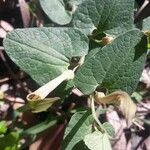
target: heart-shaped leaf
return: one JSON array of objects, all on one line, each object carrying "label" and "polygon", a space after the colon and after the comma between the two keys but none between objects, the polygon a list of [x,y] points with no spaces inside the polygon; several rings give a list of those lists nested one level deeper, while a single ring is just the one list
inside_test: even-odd
[{"label": "heart-shaped leaf", "polygon": [[97,131],[94,132],[85,136],[84,141],[87,147],[91,150],[111,150],[111,147],[110,142],[108,138],[108,135],[106,133],[102,134],[101,132]]},{"label": "heart-shaped leaf", "polygon": [[91,111],[81,111],[76,113],[72,116],[72,117],[68,125],[68,126],[65,131],[64,140],[62,146],[62,150],[69,150],[73,149],[76,144],[84,139],[84,136],[92,132],[92,125],[93,119],[91,113]]},{"label": "heart-shaped leaf", "polygon": [[99,84],[102,87],[106,88],[111,91],[115,91],[119,89],[123,91],[125,91],[130,94],[135,90],[143,68],[145,63],[147,46],[147,41],[146,37],[143,33],[136,29],[133,30],[129,31],[117,37],[112,43],[107,45],[102,48],[97,48],[90,51],[92,52],[88,54],[83,65],[82,65],[80,69],[78,69],[75,78],[75,85],[85,94],[89,94],[93,92]]},{"label": "heart-shaped leaf", "polygon": [[9,33],[4,41],[4,46],[7,53],[13,61],[31,76],[38,84],[42,85],[53,79],[59,75],[67,69],[70,64],[70,61],[73,56],[83,56],[87,54],[88,50],[88,38],[78,30],[69,28],[46,28],[41,28],[19,29],[13,31]]},{"label": "heart-shaped leaf", "polygon": [[70,10],[66,10],[66,8],[65,4],[63,0],[51,0],[53,1],[45,0],[40,0],[40,4],[43,10],[50,19],[56,23],[60,24],[62,25],[67,24],[71,21],[72,17],[71,12],[68,11]]},{"label": "heart-shaped leaf", "polygon": [[134,0],[86,0],[80,5],[79,5],[76,11],[74,16],[73,21],[74,26],[87,34],[91,34],[91,33],[95,27],[96,28],[101,32],[105,32],[105,33],[114,35],[122,33],[132,28],[133,26],[134,6]]}]

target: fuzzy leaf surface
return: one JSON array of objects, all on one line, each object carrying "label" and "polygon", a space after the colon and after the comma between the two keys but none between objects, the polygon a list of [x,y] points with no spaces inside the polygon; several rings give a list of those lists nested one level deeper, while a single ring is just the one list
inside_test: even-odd
[{"label": "fuzzy leaf surface", "polygon": [[56,23],[62,25],[67,24],[71,21],[72,17],[72,15],[68,12],[70,11],[67,11],[65,7],[65,2],[64,4],[63,0],[51,0],[53,1],[45,0],[40,0],[40,4],[43,10],[50,19]]},{"label": "fuzzy leaf surface", "polygon": [[108,138],[108,135],[106,133],[102,134],[101,132],[97,131],[94,132],[85,136],[84,141],[87,147],[91,150],[111,150],[111,147],[110,142]]},{"label": "fuzzy leaf surface", "polygon": [[48,28],[42,27],[44,28],[39,28],[19,29],[15,30],[9,33],[4,41],[4,46],[7,53],[14,62],[26,72],[40,85],[42,85],[53,79],[59,75],[64,71],[67,69],[70,64],[70,59],[74,56],[83,56],[87,54],[88,50],[88,40],[86,36],[79,31],[75,29],[65,28]]},{"label": "fuzzy leaf surface", "polygon": [[76,113],[72,116],[72,117],[65,131],[64,140],[62,146],[62,150],[70,150],[77,146],[76,145],[80,144],[80,142],[82,143],[83,138],[84,140],[84,136],[92,132],[92,123],[93,119],[92,118],[91,111],[80,111]]},{"label": "fuzzy leaf surface", "polygon": [[134,29],[123,34],[114,39],[112,43],[107,45],[102,48],[97,48],[92,50],[87,56],[84,63],[81,67],[82,68],[78,69],[74,80],[76,87],[77,87],[85,94],[89,94],[93,92],[99,84],[102,87],[107,88],[110,92],[114,91],[119,90],[125,91],[130,94],[135,90],[145,63],[147,47],[147,40],[145,35],[140,31],[136,29]]},{"label": "fuzzy leaf surface", "polygon": [[134,0],[85,0],[78,6],[73,19],[73,24],[74,26],[82,31],[87,34],[91,34],[91,33],[95,27],[96,28],[101,32],[104,32],[108,34],[115,35],[119,35],[117,34],[123,33],[133,27],[134,5]]}]

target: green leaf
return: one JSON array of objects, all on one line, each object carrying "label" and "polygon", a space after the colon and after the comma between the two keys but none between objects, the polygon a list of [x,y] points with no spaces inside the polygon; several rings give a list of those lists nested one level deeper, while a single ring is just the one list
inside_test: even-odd
[{"label": "green leaf", "polygon": [[115,135],[115,130],[113,126],[108,122],[104,122],[106,123],[103,123],[103,126],[104,128],[111,137],[114,137]]},{"label": "green leaf", "polygon": [[19,135],[17,132],[12,132],[7,135],[5,135],[5,136],[0,138],[0,149],[3,150],[17,150],[18,149],[18,145]]},{"label": "green leaf", "polygon": [[73,150],[80,150],[82,147],[82,150],[89,150],[89,149],[85,144],[83,140],[79,141],[72,149]]},{"label": "green leaf", "polygon": [[67,28],[46,28],[41,28],[19,29],[13,31],[9,33],[4,41],[4,46],[7,53],[13,61],[32,77],[38,84],[42,85],[53,79],[57,76],[59,75],[67,69],[70,64],[70,59],[74,56],[83,56],[87,54],[88,50],[88,38],[79,31],[75,29]]},{"label": "green leaf", "polygon": [[112,43],[107,45],[102,48],[93,49],[91,53],[88,54],[83,65],[78,69],[74,80],[76,87],[77,87],[85,94],[89,94],[93,92],[96,88],[99,85],[106,88],[110,91],[120,90],[125,91],[130,94],[135,90],[145,63],[147,47],[147,41],[146,37],[143,33],[138,30],[134,29],[134,30],[129,31],[117,37]]},{"label": "green leaf", "polygon": [[97,131],[94,132],[85,136],[84,141],[87,147],[91,150],[111,150],[111,147],[110,142],[108,138],[108,135],[106,133],[102,134],[101,132]]},{"label": "green leaf", "polygon": [[92,132],[92,125],[93,119],[91,113],[91,111],[82,111],[75,113],[72,117],[65,131],[64,140],[62,146],[62,150],[70,150],[74,148],[78,142],[82,141],[85,135],[86,135]]},{"label": "green leaf", "polygon": [[7,125],[5,121],[1,121],[0,124],[0,134],[2,134],[6,133],[7,129]]},{"label": "green leaf", "polygon": [[96,28],[101,32],[104,32],[108,34],[117,35],[126,31],[132,28],[133,26],[134,6],[134,0],[86,0],[80,5],[79,5],[75,13],[73,20],[73,24],[74,26],[82,31],[87,34],[91,34],[91,33],[95,27]]},{"label": "green leaf", "polygon": [[65,4],[63,0],[51,0],[53,1],[45,0],[40,0],[40,4],[43,10],[46,14],[52,21],[61,25],[63,25],[67,24],[71,21],[72,17],[71,11],[70,13],[67,9],[66,11],[66,7]]}]

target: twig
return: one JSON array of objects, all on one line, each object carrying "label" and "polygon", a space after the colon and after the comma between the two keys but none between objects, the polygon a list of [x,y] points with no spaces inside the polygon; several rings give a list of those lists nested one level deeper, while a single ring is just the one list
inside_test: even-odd
[{"label": "twig", "polygon": [[149,136],[145,136],[147,137],[143,137],[143,139],[141,139],[135,148],[135,150],[137,150],[142,144]]},{"label": "twig", "polygon": [[14,97],[8,96],[4,96],[5,101],[9,102],[10,103],[16,103],[25,104],[25,101],[21,100],[23,99],[18,99]]},{"label": "twig", "polygon": [[149,111],[150,111],[150,107],[146,106],[146,104],[141,102],[141,103],[138,104],[140,105]]},{"label": "twig", "polygon": [[18,0],[20,8],[20,11],[21,13],[24,26],[25,27],[29,27],[30,19],[30,15],[28,6],[26,1],[24,0]]},{"label": "twig", "polygon": [[139,9],[135,16],[135,18],[138,18],[139,15],[148,4],[149,2],[149,0],[145,0],[143,4]]},{"label": "twig", "polygon": [[132,122],[134,124],[140,128],[140,129],[145,130],[145,128],[141,125],[138,123],[136,119],[133,119]]},{"label": "twig", "polygon": [[6,77],[7,78],[0,79],[0,83],[2,83],[6,82],[10,80],[10,78]]},{"label": "twig", "polygon": [[145,0],[144,4],[143,5],[140,9],[135,16],[135,18],[134,22],[136,23],[143,20],[145,18],[149,16],[150,14],[150,10],[149,12],[150,8],[150,2],[147,1],[149,0]]}]

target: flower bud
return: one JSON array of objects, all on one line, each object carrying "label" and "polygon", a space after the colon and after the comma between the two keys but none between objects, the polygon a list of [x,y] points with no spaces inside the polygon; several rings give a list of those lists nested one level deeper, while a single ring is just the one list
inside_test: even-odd
[{"label": "flower bud", "polygon": [[104,37],[102,39],[102,44],[105,45],[110,44],[113,40],[115,38],[108,36]]}]

